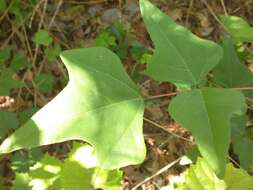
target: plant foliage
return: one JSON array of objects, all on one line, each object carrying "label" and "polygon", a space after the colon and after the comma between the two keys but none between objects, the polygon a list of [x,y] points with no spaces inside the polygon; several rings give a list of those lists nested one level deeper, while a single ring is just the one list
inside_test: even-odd
[{"label": "plant foliage", "polygon": [[136,164],[142,162],[145,156],[145,150],[142,132],[143,101],[135,85],[129,78],[123,69],[118,58],[111,52],[103,48],[93,48],[89,49],[79,49],[66,51],[61,54],[62,59],[68,69],[70,81],[63,91],[54,99],[38,112],[25,124],[12,135],[4,141],[0,148],[2,153],[16,150],[22,148],[28,148],[76,139],[83,140],[92,144],[95,148],[100,167],[110,169],[121,167],[131,164]]},{"label": "plant foliage", "polygon": [[202,89],[194,90],[185,93],[176,97],[170,104],[169,108],[169,112],[173,118],[177,121],[184,127],[190,130],[195,138],[200,152],[203,156],[208,162],[214,171],[216,171],[218,175],[222,176],[224,175],[226,162],[230,139],[230,128],[231,124],[230,121],[232,115],[236,113],[240,114],[242,109],[246,107],[243,96],[240,92],[236,92],[232,90],[225,89],[209,88],[204,88]]},{"label": "plant foliage", "polygon": [[[253,29],[246,21],[239,17],[233,16],[220,16],[226,33],[221,44],[200,38],[184,27],[176,23],[148,0],[140,0],[140,10],[147,30],[154,44],[154,55],[151,48],[147,48],[127,34],[128,28],[122,23],[115,23],[98,34],[96,38],[96,45],[101,47],[74,49],[61,52],[61,46],[54,41],[49,31],[45,30],[38,30],[33,36],[34,45],[44,53],[48,61],[53,62],[59,54],[69,74],[69,82],[57,96],[37,112],[37,107],[27,109],[17,114],[4,110],[0,110],[0,138],[4,138],[8,134],[15,129],[15,132],[5,139],[0,146],[0,153],[7,153],[24,148],[32,149],[28,151],[17,151],[10,156],[10,167],[16,173],[11,189],[44,190],[54,189],[58,190],[89,189],[119,190],[123,174],[119,168],[132,164],[139,164],[144,160],[146,152],[142,128],[143,124],[144,102],[136,84],[129,78],[119,59],[125,59],[128,54],[134,59],[135,65],[132,73],[133,77],[137,63],[146,64],[146,69],[143,73],[160,82],[172,82],[179,91],[177,96],[171,100],[168,109],[170,116],[183,127],[189,130],[195,139],[197,147],[190,154],[198,160],[183,173],[184,182],[176,185],[176,190],[235,190],[239,189],[248,190],[253,190],[253,178],[245,170],[250,172],[253,165],[253,157],[252,153],[253,141],[246,124],[248,120],[245,99],[253,96],[252,91],[240,92],[241,87],[250,87],[253,83],[253,76],[249,69],[241,61],[244,51],[240,52],[236,46],[244,50],[244,42],[253,42]],[[0,50],[0,96],[9,95],[12,91],[23,87],[26,81],[18,82],[18,73],[26,69],[30,69],[26,55],[21,52],[16,52],[14,47],[6,47]],[[46,95],[54,93],[53,88],[56,83],[51,71],[43,72],[31,78],[34,89]],[[43,152],[40,148],[32,148],[71,140],[80,140],[84,142],[74,142],[71,150],[63,160]],[[8,11],[18,21],[26,16],[20,0],[14,0]],[[229,147],[238,158],[242,168],[235,168],[230,162],[228,165]],[[6,2],[0,0],[0,13],[6,9]],[[0,177],[0,189],[4,188],[4,180]]]},{"label": "plant foliage", "polygon": [[253,188],[253,177],[248,175],[244,170],[236,168],[230,163],[226,165],[225,178],[222,180],[218,178],[206,160],[200,157],[199,157],[196,163],[196,164],[191,165],[182,175],[184,180],[184,182],[176,184],[174,185],[176,186],[175,190],[188,190],[192,189],[197,190],[235,190],[239,189],[248,190],[252,190]]},{"label": "plant foliage", "polygon": [[182,84],[194,87],[201,85],[206,80],[206,76],[211,69],[216,65],[217,65],[222,56],[222,50],[218,45],[213,42],[201,39],[194,35],[187,29],[177,24],[170,18],[153,5],[148,0],[141,0],[140,2],[141,12],[147,29],[155,46],[155,53],[149,63],[148,62],[146,73],[153,78],[160,81],[168,81],[177,84]]}]

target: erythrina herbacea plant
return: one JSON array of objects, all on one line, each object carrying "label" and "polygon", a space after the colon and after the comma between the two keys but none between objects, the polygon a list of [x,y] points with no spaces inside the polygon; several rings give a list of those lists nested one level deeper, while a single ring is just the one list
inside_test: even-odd
[{"label": "erythrina herbacea plant", "polygon": [[[238,43],[253,41],[253,30],[243,19],[233,16],[221,16],[226,33],[221,44],[199,38],[184,27],[177,24],[169,17],[147,0],[140,0],[141,13],[146,27],[155,47],[152,57],[147,64],[144,74],[160,82],[170,82],[178,88],[177,96],[169,103],[168,111],[171,117],[183,127],[189,130],[195,139],[200,154],[196,163],[191,165],[183,174],[184,181],[173,185],[175,189],[213,190],[238,189],[253,190],[253,178],[245,170],[249,171],[253,164],[253,141],[246,133],[247,112],[246,97],[251,97],[252,93],[248,91],[241,92],[239,87],[250,87],[253,83],[253,76],[246,66],[240,63],[235,47]],[[69,73],[69,81],[66,87],[51,101],[31,117],[32,118],[3,141],[0,148],[2,154],[25,148],[30,148],[73,140],[80,140],[89,144],[74,143],[74,147],[70,153],[68,159],[61,161],[49,155],[44,155],[40,161],[33,165],[27,174],[17,173],[13,187],[19,187],[29,188],[41,185],[41,189],[84,189],[101,188],[106,190],[119,189],[122,173],[119,169],[127,165],[138,164],[144,161],[146,152],[142,128],[143,124],[144,101],[137,87],[124,70],[117,55],[103,47],[92,47],[94,48],[76,49],[63,51],[60,56]],[[242,168],[236,169],[228,160],[228,152],[231,141],[234,147],[234,152],[238,155]],[[33,40],[47,46],[51,41],[43,42],[44,37],[50,38],[45,31],[40,31]],[[45,164],[52,166],[53,170],[46,171]],[[40,172],[48,172],[48,174],[38,178]],[[26,184],[20,183],[21,178],[30,182]]]}]

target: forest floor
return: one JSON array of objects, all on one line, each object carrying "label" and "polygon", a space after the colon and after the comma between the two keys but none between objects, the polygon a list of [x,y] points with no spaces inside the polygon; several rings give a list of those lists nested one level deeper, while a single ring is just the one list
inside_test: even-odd
[{"label": "forest floor", "polygon": [[[13,75],[13,78],[25,81],[26,85],[22,90],[12,90],[8,97],[0,97],[0,106],[16,113],[22,113],[28,117],[39,108],[44,105],[63,89],[66,83],[66,70],[57,55],[59,51],[75,48],[96,46],[99,34],[106,29],[116,27],[123,37],[123,42],[116,48],[122,48],[118,53],[127,72],[138,84],[142,94],[146,99],[146,105],[144,120],[144,134],[147,147],[147,157],[143,164],[135,166],[130,166],[123,168],[124,174],[124,182],[121,188],[125,190],[131,189],[148,178],[147,182],[141,185],[138,189],[149,190],[162,189],[169,190],[169,183],[174,177],[179,175],[186,168],[177,164],[158,175],[160,170],[186,153],[193,146],[194,141],[190,133],[176,124],[168,115],[167,108],[175,88],[171,83],[159,83],[139,73],[146,65],[140,63],[131,52],[131,44],[136,43],[141,44],[144,50],[152,51],[153,46],[140,15],[138,0],[63,0],[53,1],[49,0],[35,1],[24,0],[14,9],[10,7],[12,1],[8,1],[8,6],[0,15],[0,48],[12,47],[11,58],[17,52],[21,53],[29,64],[33,65],[34,69],[23,70]],[[247,0],[152,0],[156,5],[178,23],[188,27],[192,32],[201,37],[219,42],[223,30],[219,22],[219,15],[229,14],[243,17],[253,26],[253,0]],[[45,47],[34,43],[33,37],[39,29],[47,30],[52,38],[55,49],[48,53],[45,52]],[[66,146],[60,145],[46,146],[44,150],[59,157],[64,157]],[[8,158],[1,162],[4,167],[4,175],[12,179],[13,175],[8,169]],[[46,81],[43,85],[39,85],[41,79]],[[119,25],[113,25],[118,22],[122,23]],[[248,66],[253,65],[249,61]],[[151,178],[153,174],[157,175]],[[41,77],[36,77],[41,74]]]}]

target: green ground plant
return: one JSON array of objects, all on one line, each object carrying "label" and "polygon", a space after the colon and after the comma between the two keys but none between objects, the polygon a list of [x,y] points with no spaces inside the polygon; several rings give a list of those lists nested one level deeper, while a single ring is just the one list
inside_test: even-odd
[{"label": "green ground plant", "polygon": [[[151,51],[135,41],[131,43],[126,42],[126,32],[122,24],[117,23],[98,34],[96,41],[97,47],[76,49],[63,51],[60,56],[68,71],[69,81],[65,88],[52,100],[39,111],[35,108],[19,115],[20,118],[28,118],[36,112],[27,122],[23,119],[22,126],[18,128],[19,124],[14,113],[0,111],[1,125],[16,131],[4,140],[0,147],[0,153],[5,154],[25,148],[31,149],[29,153],[16,151],[11,158],[11,167],[16,176],[11,189],[58,190],[74,190],[98,188],[106,190],[115,190],[119,189],[123,174],[120,168],[130,165],[143,163],[146,153],[142,126],[143,128],[144,99],[140,94],[137,86],[127,74],[122,66],[120,58],[124,59],[129,51],[136,61],[147,65],[144,74],[160,82],[169,82],[175,85],[177,89],[177,96],[171,100],[168,109],[169,115],[179,124],[190,131],[195,139],[199,153],[196,163],[191,164],[189,168],[182,174],[184,181],[173,185],[176,190],[186,190],[190,189],[199,190],[234,190],[238,189],[249,190],[253,189],[252,169],[253,165],[253,147],[252,132],[245,126],[248,120],[246,99],[253,96],[252,91],[246,91],[253,85],[253,75],[241,61],[239,47],[243,47],[243,42],[252,42],[253,29],[241,18],[233,16],[221,16],[225,34],[220,45],[214,42],[199,38],[186,28],[178,24],[147,0],[140,0],[141,13],[148,32],[154,44],[154,51],[151,57]],[[8,47],[0,51],[0,63],[11,59],[11,65],[0,64],[0,95],[8,95],[11,88],[22,88],[23,83],[12,80],[13,73],[27,66],[26,58],[21,54],[12,58],[12,48]],[[33,42],[44,47],[44,52],[49,60],[55,59],[60,51],[60,47],[54,43],[49,33],[42,29],[35,34]],[[38,147],[73,140],[77,140],[65,159],[60,159],[42,152]],[[34,80],[42,93],[49,93],[52,89],[53,78],[46,74],[42,73]],[[234,152],[238,157],[241,167],[237,168],[229,162],[229,148],[232,142]],[[0,127],[3,138],[7,129]],[[6,5],[0,2],[0,9]],[[17,10],[12,14],[19,14]]]}]

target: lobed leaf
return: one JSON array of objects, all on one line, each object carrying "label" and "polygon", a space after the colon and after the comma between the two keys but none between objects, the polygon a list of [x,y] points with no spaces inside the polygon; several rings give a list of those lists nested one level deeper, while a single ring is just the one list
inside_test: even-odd
[{"label": "lobed leaf", "polygon": [[131,164],[137,164],[143,161],[145,157],[145,146],[142,132],[143,114],[144,106],[142,97],[139,94],[137,88],[125,72],[118,57],[110,51],[104,48],[92,48],[88,49],[78,49],[66,51],[60,55],[69,72],[69,76],[70,80],[67,86],[50,102],[38,112],[22,127],[4,141],[0,148],[0,153],[6,153],[23,148],[28,148],[71,140],[76,139],[86,141],[95,147],[99,167],[107,169],[112,169],[122,167]]},{"label": "lobed leaf", "polygon": [[241,64],[235,49],[231,38],[227,36],[225,36],[224,40],[222,45],[224,54],[222,59],[218,65],[215,68],[213,72],[213,81],[225,87],[231,88],[234,87],[248,86],[253,83],[253,75],[250,71],[245,65]]},{"label": "lobed leaf", "polygon": [[226,185],[224,181],[219,179],[215,174],[215,173],[210,166],[206,160],[200,157],[199,157],[196,163],[197,164],[192,164],[183,174],[184,181],[183,183],[179,183],[175,189],[176,190],[227,190]]},{"label": "lobed leaf", "polygon": [[248,119],[246,115],[243,115],[243,116],[232,118],[232,134],[231,132],[232,138],[233,148],[235,153],[237,154],[240,162],[240,166],[244,169],[248,171],[250,171],[251,167],[253,163],[253,151],[252,153],[253,147],[253,140],[247,136],[246,125],[246,123]]},{"label": "lobed leaf", "polygon": [[226,167],[226,174],[224,180],[226,182],[227,186],[227,190],[240,190],[238,189],[245,190],[253,190],[253,176],[250,176],[247,172],[240,168],[235,168],[230,162]]},{"label": "lobed leaf", "polygon": [[235,16],[220,16],[221,20],[224,25],[224,26],[227,31],[233,38],[235,42],[252,42],[253,40],[253,29],[243,18]]},{"label": "lobed leaf", "polygon": [[244,101],[244,96],[239,92],[232,90],[228,89],[224,89],[210,88],[205,87],[205,88],[193,90],[182,94],[173,99],[169,106],[169,112],[172,117],[180,124],[184,127],[191,131],[196,140],[200,152],[216,173],[220,177],[224,176],[226,161],[230,140],[230,122],[232,114],[240,113],[244,110],[246,110],[246,105]]},{"label": "lobed leaf", "polygon": [[195,86],[203,84],[209,71],[216,65],[217,65],[222,56],[222,50],[219,45],[207,40],[201,39],[193,34],[187,29],[177,24],[170,18],[147,0],[140,0],[141,13],[148,31],[155,46],[155,52],[147,67],[146,74],[159,81],[166,81],[174,83],[178,83],[190,86]]},{"label": "lobed leaf", "polygon": [[223,180],[219,179],[215,174],[215,173],[210,166],[206,160],[200,157],[199,157],[196,163],[196,164],[190,166],[183,174],[184,182],[176,184],[178,186],[174,189],[177,190],[240,190],[253,190],[253,176],[250,176],[247,172],[242,169],[235,168],[231,163],[227,164],[226,167],[225,176]]}]

